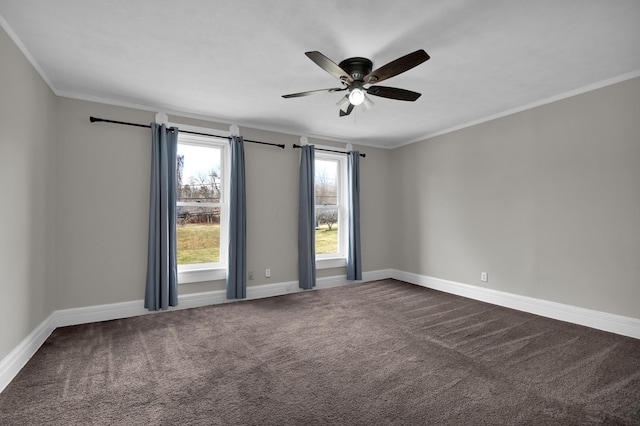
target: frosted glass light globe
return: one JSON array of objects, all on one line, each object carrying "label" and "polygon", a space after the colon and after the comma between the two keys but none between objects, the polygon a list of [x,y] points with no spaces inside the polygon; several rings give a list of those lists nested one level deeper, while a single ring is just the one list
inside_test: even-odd
[{"label": "frosted glass light globe", "polygon": [[363,103],[365,98],[365,92],[358,88],[354,88],[350,93],[349,96],[349,100],[351,104],[355,106],[359,105]]}]

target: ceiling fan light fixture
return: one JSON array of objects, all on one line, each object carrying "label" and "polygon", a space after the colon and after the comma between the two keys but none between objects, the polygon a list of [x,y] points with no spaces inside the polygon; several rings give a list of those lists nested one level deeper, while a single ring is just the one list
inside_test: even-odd
[{"label": "ceiling fan light fixture", "polygon": [[336,104],[345,114],[350,104],[350,100],[349,100],[348,96],[344,96],[340,98],[340,99]]},{"label": "ceiling fan light fixture", "polygon": [[368,97],[365,96],[362,106],[364,112],[370,109],[374,106],[374,102]]},{"label": "ceiling fan light fixture", "polygon": [[349,95],[349,101],[352,105],[356,106],[361,104],[364,102],[365,98],[365,94],[363,90],[359,88],[356,88],[352,89]]}]

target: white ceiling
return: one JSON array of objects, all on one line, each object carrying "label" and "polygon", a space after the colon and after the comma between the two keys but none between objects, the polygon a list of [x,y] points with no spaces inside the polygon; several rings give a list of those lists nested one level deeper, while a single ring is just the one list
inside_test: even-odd
[{"label": "white ceiling", "polygon": [[[640,2],[636,0],[540,0],[536,1],[494,0],[399,0],[395,1],[205,0],[0,0],[0,23],[58,95],[169,112],[179,112],[224,123],[366,145],[395,147],[536,105],[640,75]],[[418,49],[424,49],[432,59],[382,84],[423,93],[415,103],[371,97],[376,106],[365,113],[358,106],[350,116],[340,118],[336,104],[344,92],[283,100],[283,94],[341,86],[338,81],[307,58],[303,52],[317,50],[336,62],[358,55],[372,59],[375,68]]]}]

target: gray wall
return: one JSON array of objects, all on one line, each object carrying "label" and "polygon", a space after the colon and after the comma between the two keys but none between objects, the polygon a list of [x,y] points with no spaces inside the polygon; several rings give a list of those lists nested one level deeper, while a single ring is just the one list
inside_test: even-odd
[{"label": "gray wall", "polygon": [[[390,154],[393,177],[394,232],[392,256],[393,267],[400,270],[631,317],[640,317],[640,77],[628,81],[393,150]],[[480,282],[480,271],[489,272],[489,283]]]},{"label": "gray wall", "polygon": [[0,222],[3,228],[0,239],[0,293],[3,297],[0,312],[0,360],[15,347],[52,312],[54,306],[51,300],[54,277],[55,252],[54,248],[55,228],[55,133],[56,129],[55,110],[55,96],[4,31],[0,28],[0,180]]},{"label": "gray wall", "polygon": [[[56,157],[58,167],[56,225],[56,309],[61,309],[142,299],[144,293],[150,163],[150,134],[148,129],[89,122],[89,115],[121,121],[148,123],[154,120],[154,113],[58,97],[58,142]],[[245,144],[248,219],[247,228],[247,269],[255,271],[254,280],[248,282],[248,286],[297,280],[297,221],[299,154],[291,145],[299,142],[299,137],[271,132],[241,128],[241,134],[247,139],[286,144],[286,150],[250,143]],[[366,147],[367,158],[361,161],[362,195],[363,270],[367,271],[390,268],[386,229],[387,203],[382,195],[388,193],[387,163],[389,151]],[[179,294],[224,289],[224,281],[180,285]],[[228,131],[229,126],[170,115],[172,123],[201,126]],[[345,275],[345,267],[320,271],[319,276]],[[272,278],[264,278],[264,268],[271,268]],[[311,140],[310,143],[331,144],[327,141]]]},{"label": "gray wall", "polygon": [[55,157],[57,165],[56,242],[56,279],[55,308],[61,309],[142,299],[146,272],[146,240],[148,232],[147,224],[150,170],[150,129],[100,123],[90,124],[89,115],[116,120],[150,124],[154,119],[153,113],[103,105],[59,97],[56,107],[58,115],[58,144]]}]

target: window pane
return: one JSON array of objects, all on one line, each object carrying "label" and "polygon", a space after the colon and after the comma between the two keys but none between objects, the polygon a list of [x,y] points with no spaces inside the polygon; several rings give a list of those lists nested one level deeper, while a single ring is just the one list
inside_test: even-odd
[{"label": "window pane", "polygon": [[338,204],[339,198],[338,194],[339,180],[339,164],[338,160],[326,159],[315,159],[315,192],[316,214],[316,231],[315,235],[316,243],[316,254],[333,254],[339,252],[338,235]]},{"label": "window pane", "polygon": [[316,230],[315,234],[316,250],[316,254],[330,254],[339,252],[338,241],[338,208],[332,207],[316,206]]},{"label": "window pane", "polygon": [[176,228],[177,238],[177,260],[179,265],[207,263],[216,262],[220,261],[220,207],[193,207],[177,206],[177,224]]},{"label": "window pane", "polygon": [[189,202],[220,202],[222,191],[221,149],[217,147],[208,147],[195,145],[179,144],[178,147],[177,170],[177,175],[178,201]]},{"label": "window pane", "polygon": [[177,197],[177,224],[176,228],[177,238],[177,255],[178,265],[189,265],[220,262],[220,205],[213,206],[207,205],[186,206],[181,203],[220,203],[222,199],[222,175],[221,162],[222,150],[218,146],[178,143],[176,176],[178,192]]},{"label": "window pane", "polygon": [[338,161],[324,160],[315,160],[315,202],[317,206],[324,205],[329,205],[336,206],[338,201]]}]

